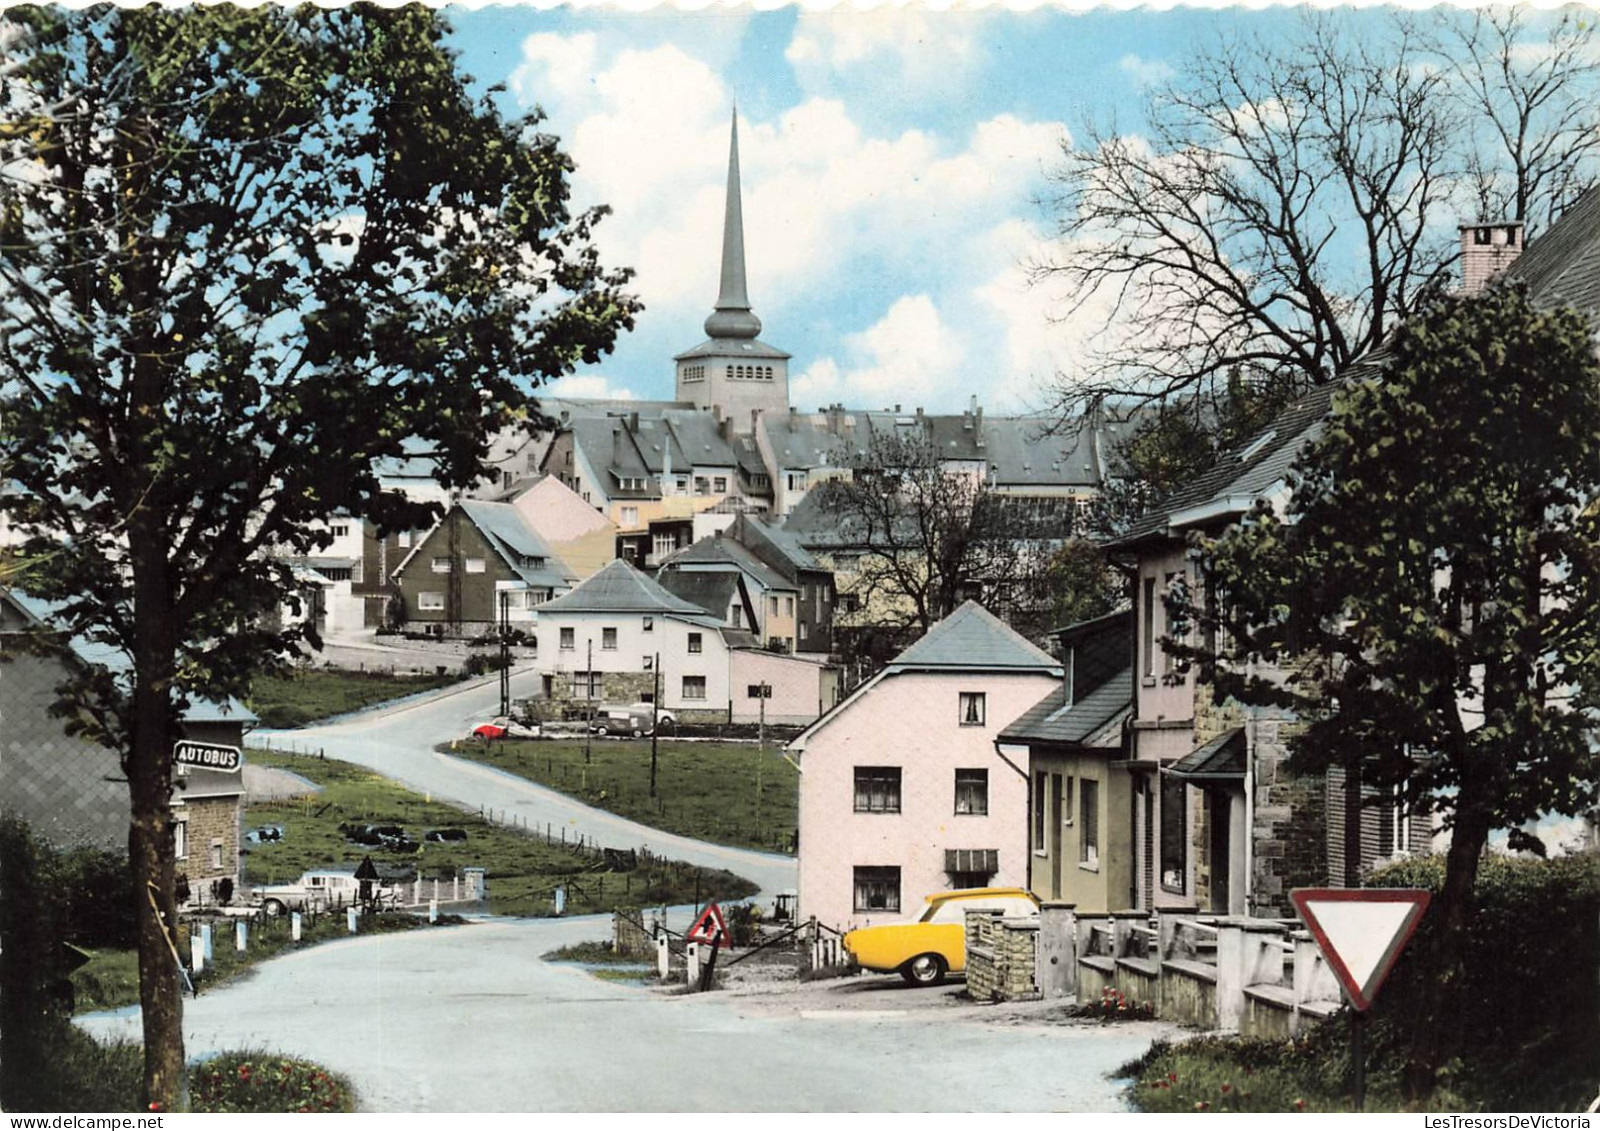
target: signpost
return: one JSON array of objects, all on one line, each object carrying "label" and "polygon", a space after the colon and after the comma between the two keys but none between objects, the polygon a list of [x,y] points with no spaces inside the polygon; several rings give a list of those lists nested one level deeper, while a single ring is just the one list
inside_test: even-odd
[{"label": "signpost", "polygon": [[1352,1046],[1355,1104],[1358,1111],[1364,1108],[1364,1033],[1366,1013],[1398,958],[1414,934],[1429,903],[1431,893],[1418,889],[1296,889],[1290,893],[1291,902],[1313,936],[1351,1006]]},{"label": "signpost", "polygon": [[713,900],[707,904],[704,910],[691,927],[685,937],[687,941],[705,943],[721,948],[731,948],[732,944],[725,918],[718,904]]},{"label": "signpost", "polygon": [[239,747],[185,740],[175,743],[173,756],[175,764],[196,766],[228,772],[234,772],[240,768],[242,755]]}]

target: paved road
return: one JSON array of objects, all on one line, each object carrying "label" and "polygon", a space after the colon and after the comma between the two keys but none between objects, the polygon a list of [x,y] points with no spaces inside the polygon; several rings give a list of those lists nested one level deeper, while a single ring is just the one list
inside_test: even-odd
[{"label": "paved road", "polygon": [[[433,746],[468,734],[473,724],[493,716],[499,705],[497,679],[354,715],[334,723],[295,731],[258,730],[251,741],[324,752],[329,756],[367,766],[416,790],[476,808],[502,810],[535,826],[567,827],[568,835],[580,834],[615,848],[643,847],[670,858],[714,868],[725,868],[755,882],[768,902],[775,893],[796,888],[796,867],[793,858],[706,843],[656,830],[582,804],[566,796],[497,769],[435,752]],[[531,694],[536,676],[532,671],[513,676],[513,695]]]},{"label": "paved road", "polygon": [[[262,965],[251,978],[184,1003],[189,1055],[255,1047],[306,1056],[351,1077],[364,1111],[722,1111],[1123,1110],[1109,1072],[1147,1048],[1150,1034],[1096,1026],[942,1023],[920,1013],[897,1016],[893,1006],[865,1014],[809,1011],[802,1016],[745,1016],[726,994],[667,997],[643,988],[606,984],[571,966],[543,963],[538,957],[557,945],[606,934],[605,919],[500,920],[327,944]],[[87,1017],[81,1024],[99,1036],[138,1036],[136,1012]]]}]

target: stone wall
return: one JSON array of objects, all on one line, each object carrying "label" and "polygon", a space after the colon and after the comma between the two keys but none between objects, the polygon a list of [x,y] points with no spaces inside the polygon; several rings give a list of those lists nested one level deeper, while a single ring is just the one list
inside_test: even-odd
[{"label": "stone wall", "polygon": [[1249,914],[1267,918],[1289,918],[1295,916],[1287,894],[1295,887],[1323,885],[1327,881],[1326,790],[1322,776],[1295,775],[1288,768],[1289,743],[1302,724],[1272,720],[1258,721],[1253,752],[1255,798],[1252,835],[1254,860]]},{"label": "stone wall", "polygon": [[239,874],[239,805],[236,797],[201,797],[187,800],[174,810],[174,815],[186,823],[187,857],[177,862],[177,871],[188,878],[192,903],[214,903],[210,884],[225,878],[233,880],[237,891]]},{"label": "stone wall", "polygon": [[967,994],[977,1001],[1008,1001],[1035,1000],[1041,997],[1034,975],[1039,925],[1038,919],[1021,917],[1005,918],[988,912],[974,912],[966,915],[967,953]]}]

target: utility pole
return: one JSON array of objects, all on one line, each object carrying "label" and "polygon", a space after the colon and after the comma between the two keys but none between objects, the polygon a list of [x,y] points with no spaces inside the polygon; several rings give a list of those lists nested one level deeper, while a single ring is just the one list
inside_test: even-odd
[{"label": "utility pole", "polygon": [[499,657],[500,712],[501,716],[509,716],[511,708],[510,690],[509,623],[509,601],[510,593],[504,591],[499,594],[500,600],[500,644]]},{"label": "utility pole", "polygon": [[586,677],[586,711],[587,715],[584,752],[586,765],[591,762],[591,751],[593,727],[593,696],[592,635],[586,641],[587,666]]},{"label": "utility pole", "polygon": [[771,685],[767,683],[758,684],[759,712],[758,741],[760,751],[764,751],[766,747],[765,742],[765,704],[772,691]]},{"label": "utility pole", "polygon": [[654,799],[657,795],[657,746],[659,722],[660,674],[660,655],[658,651],[654,656],[652,667],[653,681],[652,706],[651,754],[649,796]]}]

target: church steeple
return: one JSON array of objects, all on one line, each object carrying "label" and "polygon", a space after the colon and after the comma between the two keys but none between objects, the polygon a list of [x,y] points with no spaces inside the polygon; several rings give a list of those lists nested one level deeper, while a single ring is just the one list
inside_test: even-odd
[{"label": "church steeple", "polygon": [[726,196],[720,287],[715,309],[704,324],[705,332],[713,339],[754,339],[761,333],[762,323],[751,311],[746,282],[737,127],[737,107],[733,111]]}]

